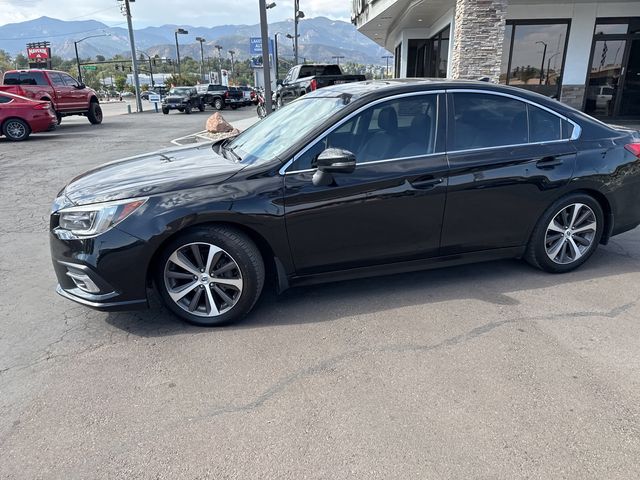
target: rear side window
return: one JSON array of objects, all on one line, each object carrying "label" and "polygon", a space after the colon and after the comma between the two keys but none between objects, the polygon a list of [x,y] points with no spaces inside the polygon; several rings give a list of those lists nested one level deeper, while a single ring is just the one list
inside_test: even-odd
[{"label": "rear side window", "polygon": [[562,138],[561,127],[561,119],[556,115],[532,105],[528,105],[529,117],[529,132],[530,142],[542,142],[559,140]]},{"label": "rear side window", "polygon": [[48,85],[48,84],[44,75],[42,72],[10,72],[5,74],[4,79],[4,85],[30,85],[32,86],[37,85]]},{"label": "rear side window", "polygon": [[477,93],[452,93],[454,118],[451,150],[460,150],[495,147],[511,145],[523,144],[528,142],[527,108],[525,103],[511,98],[496,95]]}]

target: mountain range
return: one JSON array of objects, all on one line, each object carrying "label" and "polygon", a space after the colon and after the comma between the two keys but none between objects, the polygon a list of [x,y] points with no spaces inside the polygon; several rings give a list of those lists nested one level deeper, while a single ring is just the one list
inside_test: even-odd
[{"label": "mountain range", "polygon": [[[128,32],[125,28],[108,26],[95,20],[77,21],[65,21],[48,17],[42,17],[33,20],[0,26],[0,48],[13,55],[26,52],[26,42],[51,41],[52,54],[66,59],[75,58],[74,42],[88,36],[106,33],[111,35],[91,38],[78,43],[79,55],[84,58],[102,55],[108,58],[118,54],[130,56]],[[200,45],[195,41],[195,37],[203,37],[208,41],[204,42],[205,56],[213,57],[217,55],[214,45],[218,44],[224,47],[223,56],[230,50],[234,50],[238,59],[249,58],[249,37],[260,37],[260,25],[226,25],[207,27],[168,24],[135,30],[135,40],[137,48],[153,56],[175,58],[175,31],[179,28],[187,30],[188,35],[178,35],[181,56],[200,57]],[[333,56],[343,56],[342,61],[369,64],[383,64],[382,56],[389,53],[374,42],[358,32],[353,24],[322,17],[300,20],[299,27],[299,56],[320,62],[331,62]],[[292,55],[292,41],[284,36],[289,33],[293,35],[293,20],[271,23],[269,29],[271,37],[277,32],[282,32],[278,39],[279,53],[283,57]]]}]

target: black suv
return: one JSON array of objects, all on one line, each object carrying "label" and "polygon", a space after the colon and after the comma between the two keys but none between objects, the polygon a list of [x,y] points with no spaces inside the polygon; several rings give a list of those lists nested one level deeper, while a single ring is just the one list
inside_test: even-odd
[{"label": "black suv", "polygon": [[198,93],[195,87],[172,87],[162,101],[162,112],[167,115],[171,109],[176,109],[187,114],[191,113],[193,108],[197,108],[201,112],[205,110],[205,105],[202,98]]}]

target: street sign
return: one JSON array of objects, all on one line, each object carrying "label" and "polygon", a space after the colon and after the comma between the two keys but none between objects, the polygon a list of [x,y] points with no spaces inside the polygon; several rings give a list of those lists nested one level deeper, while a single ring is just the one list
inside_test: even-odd
[{"label": "street sign", "polygon": [[154,103],[160,103],[161,101],[161,96],[158,94],[149,94],[149,102]]},{"label": "street sign", "polygon": [[95,65],[84,65],[81,67],[85,70],[89,70],[93,71],[97,70],[97,66]]}]

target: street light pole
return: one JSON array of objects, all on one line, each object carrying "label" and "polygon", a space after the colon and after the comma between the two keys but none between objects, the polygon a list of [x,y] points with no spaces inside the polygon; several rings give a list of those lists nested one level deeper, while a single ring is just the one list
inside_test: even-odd
[{"label": "street light pole", "polygon": [[278,36],[283,34],[280,32],[276,32],[274,35],[274,59],[275,65],[274,65],[276,81],[277,82],[279,78],[279,66],[278,45]]},{"label": "street light pole", "polygon": [[181,74],[181,64],[179,48],[178,39],[178,34],[182,34],[184,35],[188,34],[188,31],[184,29],[180,28],[179,28],[174,32],[175,34],[175,39],[177,58],[177,70],[179,77]]},{"label": "street light pole", "polygon": [[205,72],[204,63],[204,55],[203,44],[206,40],[202,37],[196,37],[196,42],[197,40],[200,44],[201,56],[201,80],[204,84],[205,78],[205,77],[204,70]]},{"label": "street light pole", "polygon": [[268,27],[266,7],[266,0],[259,0],[260,18],[261,36],[263,65],[264,87],[264,93],[266,112],[267,116],[272,113],[272,96],[271,75],[269,57],[269,44]]},{"label": "street light pole", "polygon": [[218,51],[219,69],[219,73],[220,75],[219,79],[219,83],[222,84],[222,63],[221,52],[223,49],[223,47],[221,45],[217,44],[213,47]]},{"label": "street light pole", "polygon": [[152,60],[151,56],[144,52],[138,52],[142,55],[144,55],[148,58],[149,64],[149,71],[150,75],[151,87],[153,90],[154,86],[153,70],[152,65]]},{"label": "street light pole", "polygon": [[[77,44],[85,40],[90,38],[94,38],[106,36],[111,36],[111,33],[104,33],[104,34],[88,36],[74,42],[75,53],[77,62],[78,78],[79,83],[83,83],[83,81],[81,69],[79,56],[78,52],[78,48]],[[16,64],[16,69],[17,67],[17,62]]]},{"label": "street light pole", "polygon": [[542,58],[540,72],[540,76],[539,85],[542,85],[543,78],[544,72],[544,64],[546,55],[547,47],[547,43],[542,41],[537,41],[534,43],[538,44],[539,43],[544,45],[543,53]]},{"label": "street light pole", "polygon": [[389,76],[389,60],[394,57],[390,55],[386,55],[381,58],[386,59],[386,68],[385,73],[386,71],[385,77],[388,78]]},{"label": "street light pole", "polygon": [[298,27],[299,19],[304,18],[304,14],[299,8],[299,0],[294,0],[294,56],[295,64],[298,65]]},{"label": "street light pole", "polygon": [[230,54],[231,58],[231,76],[233,79],[234,73],[234,56],[236,52],[233,50],[229,50],[228,53]]}]

